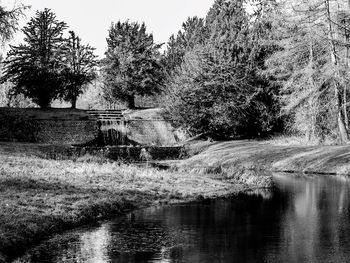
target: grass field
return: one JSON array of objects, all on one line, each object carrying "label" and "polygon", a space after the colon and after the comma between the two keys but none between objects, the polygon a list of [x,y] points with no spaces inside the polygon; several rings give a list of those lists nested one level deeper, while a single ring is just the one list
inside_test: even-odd
[{"label": "grass field", "polygon": [[103,162],[93,157],[86,156],[75,161],[61,161],[41,159],[30,155],[28,145],[25,152],[18,149],[11,154],[8,148],[4,147],[4,151],[0,149],[0,262],[18,255],[18,252],[39,241],[55,233],[90,222],[105,218],[136,208],[165,203],[188,201],[198,198],[212,198],[238,192],[244,190],[245,186],[214,179],[207,176],[193,175],[186,173],[175,173],[148,168],[141,168],[115,163]]}]

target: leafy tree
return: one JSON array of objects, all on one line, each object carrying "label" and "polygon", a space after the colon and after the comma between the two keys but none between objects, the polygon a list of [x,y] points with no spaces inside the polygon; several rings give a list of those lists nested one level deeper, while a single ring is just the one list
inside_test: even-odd
[{"label": "leafy tree", "polygon": [[12,46],[5,63],[5,71],[1,81],[11,81],[14,85],[13,90],[15,94],[22,94],[31,99],[41,107],[45,108],[49,107],[51,101],[57,97],[61,91],[63,82],[62,75],[62,59],[59,51],[62,47],[63,43],[62,33],[67,27],[65,23],[57,20],[55,15],[49,8],[42,11],[37,11],[36,16],[32,18],[22,31],[25,35],[25,43],[18,46]]},{"label": "leafy tree", "polygon": [[205,46],[196,48],[186,54],[180,70],[172,79],[170,89],[168,96],[169,103],[168,108],[173,118],[177,123],[186,127],[193,133],[209,133],[215,136],[227,136],[238,135],[243,128],[246,121],[246,114],[249,110],[252,88],[252,86],[246,84],[248,80],[243,71],[231,60],[227,59],[224,54],[216,52],[209,46]]},{"label": "leafy tree", "polygon": [[66,101],[70,101],[72,105],[72,108],[76,108],[77,97],[82,94],[87,85],[93,81],[96,77],[95,67],[97,66],[97,56],[93,54],[94,49],[88,45],[81,45],[81,39],[72,31],[69,32],[70,35],[62,49],[63,64],[64,68],[63,72],[64,76],[64,87],[63,92],[61,95]]},{"label": "leafy tree", "polygon": [[105,95],[109,97],[109,100],[120,100],[128,102],[128,108],[135,108],[135,95],[152,95],[162,91],[164,71],[160,61],[160,55],[159,50],[161,45],[154,44],[153,35],[146,32],[146,27],[144,23],[140,24],[127,21],[123,23],[119,21],[118,23],[112,24],[109,30],[109,35],[107,39],[108,48],[105,54],[105,57],[102,62],[102,72],[104,79],[104,83]]},{"label": "leafy tree", "polygon": [[274,51],[275,45],[270,45],[265,39],[270,29],[269,25],[250,18],[245,9],[245,1],[238,0],[226,1],[217,0],[205,19],[208,31],[206,44],[198,45],[186,53],[180,70],[174,75],[169,83],[168,109],[172,117],[181,125],[186,127],[194,133],[210,133],[219,137],[224,137],[248,135],[256,135],[271,132],[275,125],[278,108],[273,106],[276,101],[274,96],[276,92],[275,88],[262,73],[265,58]]}]

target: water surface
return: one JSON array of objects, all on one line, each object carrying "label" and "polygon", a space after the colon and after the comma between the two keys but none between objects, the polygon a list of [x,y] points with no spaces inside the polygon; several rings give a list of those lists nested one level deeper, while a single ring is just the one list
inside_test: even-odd
[{"label": "water surface", "polygon": [[259,191],[242,194],[226,200],[217,200],[201,203],[185,204],[145,209],[124,216],[96,227],[91,227],[59,236],[42,244],[28,252],[26,256],[15,262],[94,262],[98,263],[121,262],[192,262],[212,263],[217,262],[350,262],[350,179],[344,177],[298,176],[278,174],[274,176],[276,187],[273,191]]}]

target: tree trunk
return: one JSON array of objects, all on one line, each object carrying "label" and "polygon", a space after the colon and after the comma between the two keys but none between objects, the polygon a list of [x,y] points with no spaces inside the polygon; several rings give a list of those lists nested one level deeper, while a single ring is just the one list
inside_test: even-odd
[{"label": "tree trunk", "polygon": [[339,68],[336,49],[335,45],[335,41],[333,32],[331,16],[330,11],[330,7],[329,0],[324,1],[325,5],[327,14],[328,25],[329,35],[329,40],[331,52],[331,59],[336,70],[336,82],[334,85],[334,89],[336,102],[337,122],[339,136],[340,142],[345,143],[349,141],[349,137],[348,134],[344,120],[344,115],[342,109],[342,100],[340,92],[339,76],[340,76]]},{"label": "tree trunk", "polygon": [[51,100],[46,96],[40,96],[38,99],[37,104],[38,104],[40,108],[45,109],[49,108],[51,103]]},{"label": "tree trunk", "polygon": [[135,96],[133,93],[132,95],[128,95],[127,100],[128,104],[128,108],[131,109],[135,109]]},{"label": "tree trunk", "polygon": [[347,109],[347,86],[345,86],[343,92],[343,110],[345,125],[346,129],[349,130],[349,121]]},{"label": "tree trunk", "polygon": [[73,96],[71,100],[71,107],[72,109],[76,109],[76,107],[77,97]]},{"label": "tree trunk", "polygon": [[[349,43],[349,32],[347,28],[347,25],[348,19],[345,19],[344,23],[345,33],[345,43],[347,44],[346,46],[345,63],[346,61],[345,68],[346,66],[346,71],[348,71],[350,63],[349,64],[350,56],[350,50],[348,45]],[[348,132],[349,129],[349,121],[347,109],[347,91],[348,87],[347,82],[344,87],[343,96],[343,107],[345,123],[345,126]],[[347,10],[350,11],[350,0],[348,0]]]},{"label": "tree trunk", "polygon": [[[307,140],[310,141],[314,141],[316,138],[317,115],[317,97],[315,96],[316,97],[311,97],[308,102],[308,108],[310,115],[310,122],[308,126],[307,136]],[[309,81],[310,88],[315,92],[317,92],[316,89],[313,76],[314,64],[314,45],[313,40],[314,39],[310,38],[309,45],[309,67],[310,73],[308,81]],[[310,36],[311,34],[311,23],[309,18],[308,28],[309,26]]]}]

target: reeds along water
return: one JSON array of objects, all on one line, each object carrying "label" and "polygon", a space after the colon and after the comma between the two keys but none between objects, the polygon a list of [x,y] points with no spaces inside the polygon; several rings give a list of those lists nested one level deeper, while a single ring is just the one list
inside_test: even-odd
[{"label": "reeds along water", "polygon": [[126,134],[127,130],[124,121],[118,120],[99,120],[98,123],[100,132],[99,135],[100,143],[104,146],[108,146],[125,145],[126,141]]}]

